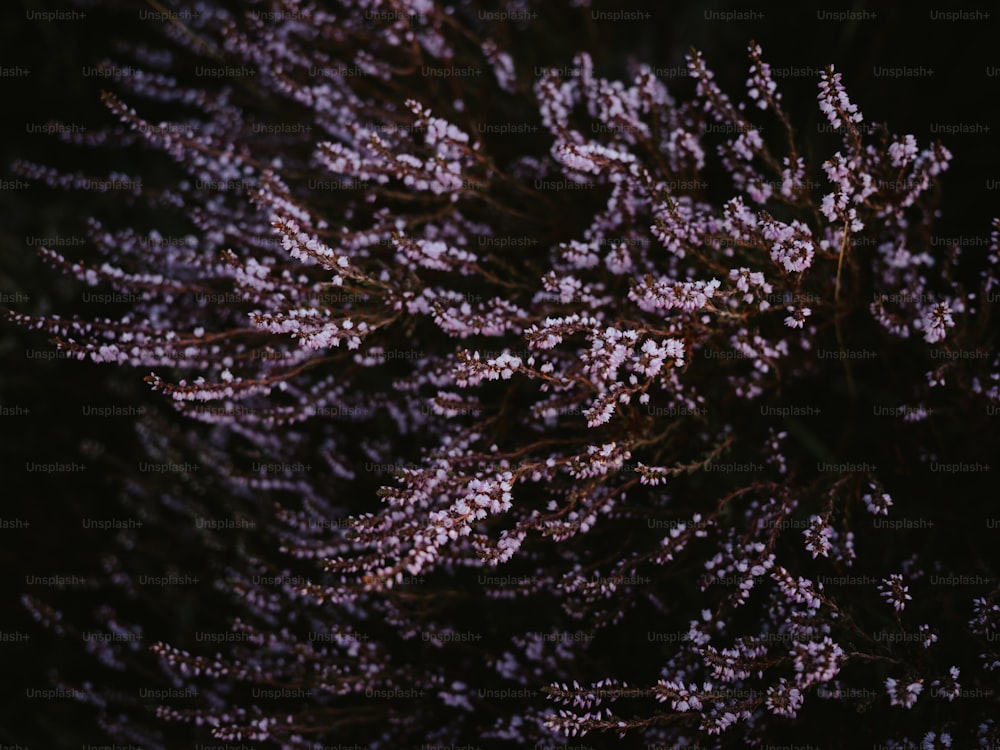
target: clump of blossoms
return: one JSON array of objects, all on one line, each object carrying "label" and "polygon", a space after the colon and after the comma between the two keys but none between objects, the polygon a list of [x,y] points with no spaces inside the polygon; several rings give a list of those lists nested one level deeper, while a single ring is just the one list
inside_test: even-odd
[{"label": "clump of blossoms", "polygon": [[[921,507],[927,484],[897,470],[983,449],[972,431],[954,443],[947,410],[1000,403],[1000,371],[987,301],[997,284],[1000,223],[986,258],[959,266],[961,248],[933,251],[929,239],[949,150],[869,124],[832,67],[817,82],[819,111],[838,132],[839,145],[808,161],[757,44],[751,44],[744,102],[724,93],[698,51],[687,58],[694,89],[682,98],[641,63],[606,79],[583,48],[560,65],[537,65],[536,51],[466,3],[286,0],[237,11],[216,3],[165,31],[179,52],[159,56],[144,47],[104,100],[119,125],[73,139],[95,146],[152,147],[170,156],[181,174],[174,183],[138,185],[131,198],[184,227],[182,243],[152,231],[89,223],[96,263],[44,248],[42,256],[84,282],[139,298],[120,318],[9,317],[48,334],[72,356],[139,369],[179,416],[141,423],[138,434],[152,459],[197,462],[199,475],[128,479],[127,494],[170,529],[180,518],[251,517],[253,528],[198,527],[215,593],[205,597],[207,621],[223,617],[232,639],[151,645],[159,672],[137,668],[145,654],[109,639],[99,655],[104,664],[177,697],[154,707],[92,681],[80,689],[112,736],[151,748],[170,747],[169,721],[190,727],[190,736],[303,749],[338,741],[382,748],[486,742],[513,748],[586,736],[592,745],[743,747],[793,726],[820,741],[992,741],[995,700],[951,701],[959,667],[965,688],[995,685],[996,589],[930,588],[932,578],[970,574],[915,557],[883,522]],[[927,420],[894,423],[888,442],[851,438],[873,426],[869,415],[887,374],[858,351],[895,356],[894,406],[930,410]],[[108,604],[94,614],[104,626],[140,632],[143,594],[133,583],[134,539],[107,560],[107,586],[129,601],[130,624]],[[21,161],[19,174],[58,188],[98,184],[94,177]],[[512,112],[537,131],[521,139],[489,135]],[[254,71],[238,77],[191,78],[190,62]],[[25,598],[38,620],[75,633],[45,601]],[[975,640],[983,650],[955,664],[939,654]],[[875,708],[887,718],[862,728],[842,718]],[[173,121],[151,120],[141,102],[170,105]],[[985,358],[950,356],[982,348]]]}]

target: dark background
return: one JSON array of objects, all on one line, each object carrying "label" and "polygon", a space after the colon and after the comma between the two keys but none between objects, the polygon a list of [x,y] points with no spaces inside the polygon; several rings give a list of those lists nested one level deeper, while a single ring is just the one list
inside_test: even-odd
[{"label": "dark background", "polygon": [[[773,68],[836,65],[851,96],[868,120],[888,122],[893,133],[913,133],[921,144],[939,136],[956,156],[945,184],[941,236],[987,237],[998,193],[986,189],[988,180],[1000,181],[997,105],[1000,95],[1000,49],[997,20],[931,21],[931,10],[951,10],[948,3],[916,7],[910,2],[823,4],[790,10],[765,4],[671,3],[599,3],[594,9],[650,11],[650,20],[616,24],[591,21],[582,10],[556,30],[586,41],[604,75],[623,75],[625,55],[660,66],[684,66],[684,54],[691,45],[703,51],[724,90],[738,96],[746,76],[746,44],[755,38]],[[134,461],[135,443],[129,417],[87,418],[81,406],[156,405],[141,379],[145,373],[72,361],[29,358],[28,353],[52,351],[46,337],[0,322],[0,406],[27,409],[28,414],[0,416],[0,519],[28,521],[28,528],[0,530],[0,633],[30,633],[28,642],[0,643],[0,743],[43,748],[102,741],[86,707],[69,700],[42,701],[25,697],[25,688],[48,688],[51,669],[72,673],[82,659],[76,648],[36,628],[19,600],[26,590],[48,597],[53,591],[25,585],[26,575],[85,575],[101,564],[103,532],[81,530],[80,518],[113,516],[119,487],[113,465],[127,457]],[[106,80],[82,77],[80,70],[114,54],[118,39],[157,38],[157,30],[136,17],[139,4],[96,4],[82,21],[28,21],[28,11],[71,10],[58,4],[8,0],[0,13],[0,65],[31,70],[25,77],[0,77],[0,177],[15,180],[8,165],[19,157],[60,167],[100,169],[106,157],[62,143],[54,136],[27,132],[29,126],[56,120],[97,128],[112,122],[97,98]],[[3,306],[34,314],[116,314],[115,309],[96,310],[81,300],[81,285],[42,264],[25,241],[27,237],[79,235],[85,218],[93,213],[112,224],[132,218],[119,200],[100,201],[31,184],[27,189],[0,189],[0,292],[9,295]],[[777,80],[794,123],[802,123],[806,154],[832,136],[817,134],[816,77],[790,77]],[[25,463],[75,460],[89,468],[73,474],[27,473]],[[907,78],[877,77],[875,67],[904,66],[934,70],[933,75]],[[863,11],[878,16],[873,21],[819,21],[817,11]],[[989,133],[933,135],[932,123],[984,125]],[[763,13],[762,21],[708,21],[707,13],[733,11]],[[681,97],[691,89],[690,81],[679,78],[667,82]],[[68,255],[86,257],[87,247],[66,248]]]}]

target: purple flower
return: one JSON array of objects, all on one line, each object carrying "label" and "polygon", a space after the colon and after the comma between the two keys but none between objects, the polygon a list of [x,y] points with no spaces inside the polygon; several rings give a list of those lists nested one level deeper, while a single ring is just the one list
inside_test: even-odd
[{"label": "purple flower", "polygon": [[915,680],[904,685],[898,682],[893,678],[887,678],[885,681],[886,690],[890,698],[890,705],[899,706],[906,708],[912,708],[923,689],[923,679]]},{"label": "purple flower", "polygon": [[913,600],[908,591],[908,587],[903,584],[903,578],[901,574],[892,574],[887,578],[883,578],[879,588],[880,594],[894,609],[897,613],[903,611],[907,602]]}]

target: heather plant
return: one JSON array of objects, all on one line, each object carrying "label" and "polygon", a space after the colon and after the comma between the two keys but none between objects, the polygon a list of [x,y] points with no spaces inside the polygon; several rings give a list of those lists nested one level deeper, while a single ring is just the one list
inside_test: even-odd
[{"label": "heather plant", "polygon": [[[380,2],[287,3],[209,4],[165,27],[170,51],[135,46],[129,64],[108,62],[105,104],[117,123],[103,132],[66,136],[84,146],[157,149],[176,163],[163,185],[120,171],[97,176],[19,161],[19,175],[58,188],[122,191],[171,230],[88,224],[96,261],[44,247],[41,256],[87,285],[126,295],[130,308],[118,318],[7,315],[50,336],[70,356],[135,369],[178,415],[151,414],[136,425],[147,468],[123,477],[127,501],[166,537],[151,545],[132,533],[110,554],[92,626],[117,636],[86,644],[107,670],[143,680],[140,697],[95,678],[75,686],[116,740],[170,748],[169,721],[192,727],[189,736],[301,749],[355,742],[388,748],[470,742],[492,747],[551,746],[583,737],[594,746],[741,747],[773,738],[932,747],[995,746],[996,572],[980,531],[909,527],[950,491],[954,473],[989,460],[989,426],[960,416],[1000,403],[1000,364],[993,330],[1000,222],[984,259],[930,244],[949,149],[868,121],[832,66],[816,81],[819,112],[836,135],[827,154],[805,150],[759,45],[749,43],[745,93],[724,93],[703,56],[693,49],[678,93],[639,61],[604,78],[582,42],[559,63],[539,65],[529,48],[472,3]],[[183,558],[206,581],[193,625],[213,638],[141,643],[170,612],[137,579],[151,559],[164,564]],[[24,597],[35,618],[72,638],[86,631],[46,600]],[[985,488],[969,486],[961,499],[968,513],[986,512]],[[897,411],[890,429],[871,415],[880,403]]]}]

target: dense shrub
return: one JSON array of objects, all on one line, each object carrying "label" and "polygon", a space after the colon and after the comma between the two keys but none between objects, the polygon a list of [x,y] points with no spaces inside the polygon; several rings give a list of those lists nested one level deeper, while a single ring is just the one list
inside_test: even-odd
[{"label": "dense shrub", "polygon": [[[893,742],[995,745],[995,560],[973,562],[967,551],[987,546],[988,488],[960,477],[986,472],[991,450],[986,412],[1000,401],[994,312],[1000,225],[984,258],[930,242],[949,150],[867,121],[831,67],[817,81],[819,110],[837,141],[827,154],[804,150],[759,47],[750,42],[746,93],[725,94],[699,52],[689,54],[690,79],[672,89],[640,62],[601,77],[581,38],[553,41],[562,63],[539,65],[524,28],[501,26],[475,5],[410,2],[260,3],[240,12],[202,2],[196,15],[174,8],[170,51],[133,48],[134,61],[107,65],[117,91],[103,96],[118,125],[67,139],[87,145],[159,149],[177,164],[160,183],[118,171],[95,176],[19,161],[18,174],[57,187],[120,192],[162,222],[157,228],[89,225],[97,262],[46,247],[43,258],[128,305],[120,318],[9,317],[50,334],[70,355],[140,369],[184,419],[149,414],[137,424],[145,460],[121,480],[147,527],[121,534],[90,626],[61,617],[53,602],[24,597],[34,615],[70,637],[99,629],[109,637],[84,641],[105,666],[147,686],[137,695],[106,678],[76,686],[117,740],[169,748],[177,735],[147,714],[194,725],[190,737],[273,742],[276,747],[559,744],[584,735],[591,746],[737,747],[783,738],[833,747]],[[159,640],[172,610],[184,613],[187,638]],[[958,493],[972,524],[954,525],[943,508]]]}]

